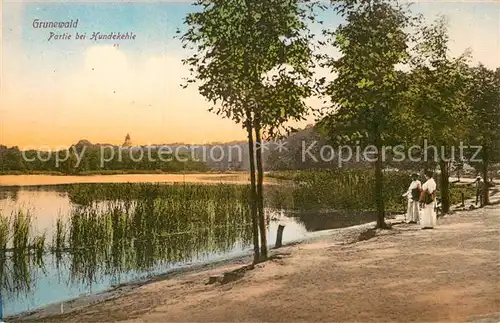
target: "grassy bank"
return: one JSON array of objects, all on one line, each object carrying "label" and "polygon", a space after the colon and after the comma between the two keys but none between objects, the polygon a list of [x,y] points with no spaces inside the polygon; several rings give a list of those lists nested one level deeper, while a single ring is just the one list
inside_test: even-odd
[{"label": "grassy bank", "polygon": [[[339,210],[351,210],[362,211],[375,210],[373,185],[374,177],[372,170],[355,169],[351,170],[345,169],[337,169],[333,170],[317,170],[278,172],[269,173],[269,177],[294,183],[295,188],[291,191],[292,197],[281,196],[283,201],[292,200],[294,208],[304,209],[325,208],[331,208]],[[405,212],[406,200],[402,196],[406,191],[411,181],[409,172],[394,172],[384,173],[384,198],[387,212]],[[464,192],[465,199],[475,197],[475,191],[472,186],[450,183],[450,194],[451,204],[457,204],[461,202],[461,196]],[[435,180],[439,183],[439,177]],[[438,198],[440,193],[438,189]]]}]

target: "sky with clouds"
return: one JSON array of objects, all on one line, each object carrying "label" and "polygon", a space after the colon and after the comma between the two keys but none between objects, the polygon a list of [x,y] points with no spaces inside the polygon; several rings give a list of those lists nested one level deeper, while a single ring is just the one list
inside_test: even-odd
[{"label": "sky with clouds", "polygon": [[[121,143],[126,133],[130,133],[134,142],[138,144],[183,142],[198,143],[244,139],[245,135],[240,127],[207,111],[208,105],[195,88],[181,89],[180,84],[188,72],[180,61],[188,54],[174,36],[177,28],[183,28],[183,20],[186,14],[197,9],[188,1],[138,2],[124,3],[89,1],[85,2],[65,1],[43,2],[4,0],[2,6],[2,30],[0,120],[0,144],[23,147],[47,145],[53,147],[72,144],[83,138],[92,142]],[[474,2],[426,1],[416,3],[412,8],[431,20],[438,14],[445,14],[449,19],[452,54],[458,55],[468,47],[472,49],[475,64],[479,61],[491,68],[500,67],[500,2]],[[78,27],[67,31],[74,35],[72,40],[48,40],[51,29],[33,28],[35,18],[44,21],[66,21],[78,19]],[[89,39],[93,32],[130,32],[136,35],[135,40],[93,41]],[[331,12],[321,14],[329,26],[336,26],[341,20]],[[84,40],[73,39],[76,32],[88,35]],[[311,104],[319,104],[319,100],[311,100]],[[315,120],[311,115],[305,123]]]}]

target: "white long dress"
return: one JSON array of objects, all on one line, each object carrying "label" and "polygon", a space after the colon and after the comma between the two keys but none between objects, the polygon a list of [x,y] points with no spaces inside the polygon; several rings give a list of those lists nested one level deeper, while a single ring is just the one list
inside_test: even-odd
[{"label": "white long dress", "polygon": [[412,181],[408,189],[408,191],[402,196],[407,196],[408,200],[407,213],[406,211],[405,220],[406,223],[413,222],[418,222],[419,220],[419,205],[418,201],[414,201],[412,198],[412,193],[411,195],[412,190],[421,186],[421,182],[418,180],[414,180],[416,181]]},{"label": "white long dress", "polygon": [[[435,210],[435,201],[425,205],[420,219],[420,224],[422,228],[433,228],[436,224],[437,220],[437,216]],[[426,190],[430,193],[436,192],[437,185],[433,178],[431,178],[425,182],[422,187],[422,190]]]}]

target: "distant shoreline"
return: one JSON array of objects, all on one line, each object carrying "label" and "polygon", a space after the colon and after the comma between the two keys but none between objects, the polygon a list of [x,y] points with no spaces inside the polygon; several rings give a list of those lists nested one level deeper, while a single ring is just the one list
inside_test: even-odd
[{"label": "distant shoreline", "polygon": [[158,170],[159,171],[149,170],[104,170],[100,171],[88,171],[76,173],[67,173],[55,171],[0,171],[0,176],[22,176],[33,175],[56,176],[94,176],[117,175],[145,175],[168,174],[235,174],[239,174],[248,172],[246,171],[219,171],[215,170],[199,171],[166,171],[166,172]]},{"label": "distant shoreline", "polygon": [[[22,187],[45,186],[81,184],[132,183],[181,183],[204,184],[216,184],[220,183],[231,184],[250,184],[248,172],[227,172],[223,173],[219,172],[203,173],[164,173],[120,174],[109,174],[103,175],[97,174],[82,176],[84,175],[62,175],[40,174],[1,175],[0,176],[0,187]],[[274,184],[277,180],[270,178],[265,178],[264,184]]]}]

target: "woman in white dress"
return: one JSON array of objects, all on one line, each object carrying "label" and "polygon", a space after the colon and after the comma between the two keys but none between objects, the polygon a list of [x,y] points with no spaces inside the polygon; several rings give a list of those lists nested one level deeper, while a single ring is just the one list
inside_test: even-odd
[{"label": "woman in white dress", "polygon": [[416,224],[419,220],[419,200],[421,189],[421,183],[418,179],[418,174],[413,173],[412,176],[412,181],[407,192],[402,195],[408,197],[408,203],[407,212],[405,218],[405,223],[414,223]]},{"label": "woman in white dress", "polygon": [[437,185],[433,178],[433,174],[430,170],[425,172],[426,182],[422,186],[422,191],[420,197],[420,201],[423,205],[423,211],[420,220],[420,224],[422,229],[432,229],[436,224],[437,220],[437,216],[435,210],[435,201]]}]

